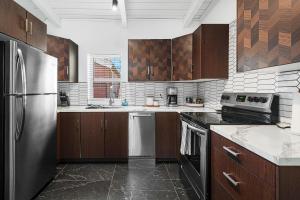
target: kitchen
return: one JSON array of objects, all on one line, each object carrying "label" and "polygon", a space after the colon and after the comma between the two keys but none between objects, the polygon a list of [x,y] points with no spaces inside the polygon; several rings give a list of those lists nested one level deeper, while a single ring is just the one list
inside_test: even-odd
[{"label": "kitchen", "polygon": [[300,199],[300,153],[300,130],[299,123],[300,87],[299,26],[300,1],[280,0],[269,1],[255,0],[178,0],[174,1],[132,0],[0,0],[0,16],[1,110],[1,199],[9,200],[52,199],[206,199],[220,200],[266,199],[289,200]]}]

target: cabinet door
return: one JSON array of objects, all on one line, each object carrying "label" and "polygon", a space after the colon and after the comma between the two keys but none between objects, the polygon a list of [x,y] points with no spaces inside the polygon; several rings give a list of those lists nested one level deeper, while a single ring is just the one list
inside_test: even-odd
[{"label": "cabinet door", "polygon": [[172,79],[173,81],[188,80],[192,80],[192,74],[193,68],[192,70],[193,42],[193,38],[192,33],[188,35],[183,36],[176,38],[175,37],[172,41],[172,58],[173,72]]},{"label": "cabinet door", "polygon": [[71,82],[78,82],[78,45],[74,42],[71,40],[65,40],[66,44],[67,42],[67,47],[64,47],[68,49],[68,53],[64,54],[69,57],[65,58],[68,62],[69,63],[65,66],[69,68],[67,72],[68,72],[67,77],[68,75],[68,81]]},{"label": "cabinet door", "polygon": [[148,41],[146,40],[128,40],[128,80],[131,81],[145,81],[150,79],[150,74],[149,57],[150,55]]},{"label": "cabinet door", "polygon": [[31,45],[44,51],[48,50],[47,49],[47,25],[31,14],[27,12],[28,25],[29,29],[27,33],[27,43]]},{"label": "cabinet door", "polygon": [[177,144],[178,133],[179,129],[179,117],[177,113],[156,113],[156,158],[159,159],[176,159],[179,148]]},{"label": "cabinet door", "polygon": [[192,54],[193,54],[192,58],[192,62],[193,66],[192,75],[193,79],[199,79],[202,77],[201,68],[201,64],[202,54],[201,52],[202,48],[201,44],[202,45],[202,26],[200,26],[193,34],[193,41]]},{"label": "cabinet door", "polygon": [[81,149],[80,142],[80,113],[60,113],[60,157],[62,160],[75,159],[80,159],[81,155],[80,154],[80,147]]},{"label": "cabinet door", "polygon": [[104,156],[104,113],[81,113],[81,157],[84,158],[103,158]]},{"label": "cabinet door", "polygon": [[26,26],[25,28],[26,20],[26,10],[13,1],[11,0],[0,0],[0,32],[20,40],[24,42],[26,42]]},{"label": "cabinet door", "polygon": [[105,157],[108,158],[127,159],[128,157],[128,113],[127,113],[121,112],[123,113],[105,113]]},{"label": "cabinet door", "polygon": [[219,78],[224,79],[228,78],[228,67],[229,45],[229,24],[214,24],[212,25],[202,25],[194,32],[193,51],[193,79],[215,79]]},{"label": "cabinet door", "polygon": [[151,81],[170,81],[171,79],[171,40],[164,39],[160,39],[156,40],[151,40],[149,41],[150,55],[150,71],[151,75],[150,77]]},{"label": "cabinet door", "polygon": [[47,53],[57,58],[58,60],[58,81],[68,81],[69,77],[68,76],[68,63],[67,59],[69,50],[67,45],[65,44],[67,43],[65,39],[63,38],[58,37],[50,35],[47,35]]}]

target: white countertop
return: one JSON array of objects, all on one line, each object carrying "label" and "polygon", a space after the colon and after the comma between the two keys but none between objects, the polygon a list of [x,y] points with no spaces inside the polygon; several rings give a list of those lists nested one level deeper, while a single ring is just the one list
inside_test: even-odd
[{"label": "white countertop", "polygon": [[279,166],[300,166],[300,136],[292,134],[290,129],[281,129],[274,125],[265,126],[241,125],[215,125],[211,126],[211,130],[235,143],[262,157],[271,162]]},{"label": "white countertop", "polygon": [[58,114],[60,112],[179,112],[177,113],[186,112],[217,112],[213,109],[207,108],[199,108],[183,106],[173,107],[168,107],[164,106],[158,107],[154,107],[134,106],[126,106],[118,108],[114,108],[94,109],[86,109],[86,106],[70,106],[68,107],[58,107],[57,110]]}]

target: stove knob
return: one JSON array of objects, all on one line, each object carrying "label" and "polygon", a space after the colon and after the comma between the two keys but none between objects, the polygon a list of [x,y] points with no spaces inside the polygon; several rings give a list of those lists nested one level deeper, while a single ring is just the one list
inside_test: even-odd
[{"label": "stove knob", "polygon": [[255,101],[254,100],[254,98],[252,97],[248,97],[248,101],[251,102]]},{"label": "stove knob", "polygon": [[254,102],[258,103],[259,101],[260,103],[260,98],[256,97],[254,97]]},{"label": "stove knob", "polygon": [[262,103],[266,103],[268,100],[268,98],[264,97],[260,97],[260,100],[258,100]]},{"label": "stove knob", "polygon": [[223,94],[221,98],[223,99],[221,100],[229,100],[230,98],[230,96],[224,95]]}]

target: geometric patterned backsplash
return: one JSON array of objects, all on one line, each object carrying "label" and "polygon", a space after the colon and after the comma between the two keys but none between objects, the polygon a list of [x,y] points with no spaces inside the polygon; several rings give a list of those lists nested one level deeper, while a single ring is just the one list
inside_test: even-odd
[{"label": "geometric patterned backsplash", "polygon": [[299,91],[300,87],[300,71],[280,72],[262,72],[264,73],[256,72],[236,73],[236,22],[230,24],[229,62],[229,79],[225,81],[224,80],[212,81],[208,82],[198,83],[198,95],[204,98],[207,107],[216,107],[221,108],[219,103],[222,92],[246,92],[269,93],[277,93],[280,97],[280,115],[281,121],[286,122],[291,122],[292,110],[293,93]]},{"label": "geometric patterned backsplash", "polygon": [[[230,23],[229,40],[229,80],[219,80],[195,83],[149,82],[121,83],[120,98],[122,99],[126,98],[131,106],[135,105],[140,106],[144,105],[146,95],[147,96],[154,96],[156,100],[160,100],[160,105],[166,105],[166,88],[170,86],[178,87],[178,101],[179,105],[184,105],[186,96],[199,96],[203,98],[205,102],[205,106],[221,110],[220,99],[223,92],[246,92],[269,93],[276,93],[280,95],[280,118],[282,122],[291,122],[292,110],[293,93],[297,92],[300,88],[300,71],[278,72],[254,72],[236,73],[236,29],[236,22]],[[88,101],[88,92],[87,83],[62,83],[58,83],[58,91],[64,91],[68,93],[70,97],[70,101],[71,105],[87,105]]]}]

